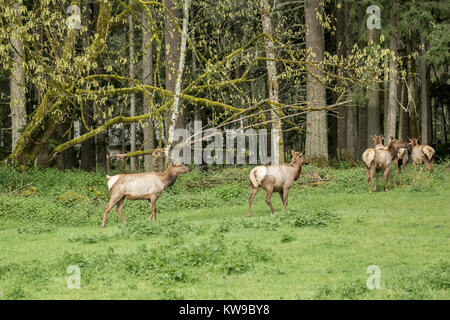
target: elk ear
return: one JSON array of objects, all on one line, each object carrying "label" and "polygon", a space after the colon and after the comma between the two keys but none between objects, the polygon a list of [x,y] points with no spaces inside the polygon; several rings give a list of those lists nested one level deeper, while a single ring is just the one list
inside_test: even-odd
[{"label": "elk ear", "polygon": [[296,151],[295,153],[295,151],[291,149],[291,155],[294,156],[295,156]]}]

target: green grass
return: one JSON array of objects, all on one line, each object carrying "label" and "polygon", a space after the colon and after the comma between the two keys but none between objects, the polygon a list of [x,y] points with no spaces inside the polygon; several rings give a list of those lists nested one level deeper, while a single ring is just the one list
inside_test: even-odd
[{"label": "green grass", "polygon": [[[124,226],[114,210],[109,214],[107,229],[99,228],[108,195],[104,174],[31,169],[23,172],[0,166],[0,299],[450,299],[450,161],[435,165],[435,171],[431,177],[426,171],[413,173],[410,166],[398,185],[392,181],[390,191],[368,194],[365,172],[362,166],[343,169],[304,167],[305,174],[290,190],[288,210],[272,215],[264,200],[264,192],[260,189],[253,206],[253,218],[247,218],[248,176],[251,167],[219,169],[205,173],[196,170],[182,176],[158,201],[158,224],[146,221],[151,212],[148,202],[126,200],[123,211],[128,223]],[[81,290],[66,289],[67,268],[70,264],[81,267]],[[366,287],[367,267],[376,264],[381,270],[381,289],[371,290]],[[314,171],[330,181],[318,184],[311,182],[307,174]],[[274,193],[273,202],[275,209],[281,209],[281,199]],[[378,189],[383,190],[381,180]]]}]

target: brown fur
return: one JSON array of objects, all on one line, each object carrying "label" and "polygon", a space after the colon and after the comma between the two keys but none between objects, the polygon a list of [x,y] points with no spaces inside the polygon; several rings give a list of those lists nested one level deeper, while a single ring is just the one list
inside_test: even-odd
[{"label": "brown fur", "polygon": [[308,161],[302,152],[296,152],[292,150],[291,153],[293,157],[291,163],[274,166],[259,166],[252,169],[250,173],[251,189],[251,193],[249,199],[249,216],[251,216],[251,207],[254,197],[261,186],[266,192],[266,202],[273,213],[275,211],[271,203],[271,198],[274,191],[279,193],[283,203],[283,211],[286,207],[288,202],[288,192],[294,181],[295,181],[299,178],[303,164],[308,164]]},{"label": "brown fur", "polygon": [[136,200],[147,199],[152,207],[152,213],[148,219],[154,218],[153,219],[156,223],[156,202],[159,197],[165,188],[172,186],[176,181],[177,177],[182,173],[190,171],[184,164],[175,163],[170,165],[167,170],[161,173],[157,172],[153,172],[137,174],[122,174],[111,177],[107,176],[109,180],[113,182],[111,186],[108,186],[110,190],[110,200],[106,206],[102,223],[102,227],[105,227],[108,213],[113,207],[117,205],[117,212],[125,224],[126,221],[122,214],[122,206],[125,198],[132,200]]},{"label": "brown fur", "polygon": [[423,163],[426,165],[429,170],[430,174],[433,172],[433,165],[434,161],[435,151],[431,146],[425,145],[420,145],[417,138],[413,138],[409,140],[412,147],[411,159],[412,159],[414,166],[414,170],[417,170],[417,165],[419,165]]},{"label": "brown fur", "polygon": [[376,176],[376,183],[374,189],[375,192],[378,181],[378,172],[383,170],[383,179],[385,183],[385,190],[388,191],[388,183],[390,183],[390,172],[392,164],[392,161],[396,156],[398,152],[398,148],[403,144],[399,141],[395,139],[390,141],[387,148],[370,148],[365,151],[362,156],[363,161],[365,165],[366,171],[368,178],[369,189],[369,193],[372,193],[372,180],[374,173]]}]

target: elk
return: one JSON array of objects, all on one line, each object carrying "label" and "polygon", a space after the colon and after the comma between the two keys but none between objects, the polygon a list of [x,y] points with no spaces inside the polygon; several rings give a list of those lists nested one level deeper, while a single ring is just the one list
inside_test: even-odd
[{"label": "elk", "polygon": [[258,190],[262,187],[266,192],[266,202],[270,208],[273,214],[275,211],[271,203],[272,192],[279,192],[281,198],[283,203],[283,210],[285,210],[288,202],[288,192],[294,181],[295,181],[299,178],[303,164],[309,164],[309,162],[306,158],[303,152],[297,152],[291,149],[292,161],[288,164],[284,164],[276,166],[259,166],[252,169],[249,176],[251,187],[251,191],[249,199],[249,212],[248,216],[251,217],[251,206]]},{"label": "elk", "polygon": [[388,148],[370,148],[366,149],[362,156],[368,178],[369,189],[369,193],[372,193],[372,178],[375,173],[376,177],[376,183],[374,189],[375,192],[378,181],[378,172],[383,170],[383,179],[385,183],[385,191],[388,191],[388,178],[390,184],[390,172],[392,164],[393,159],[397,156],[398,150],[404,144],[396,139],[394,139],[389,142]]},{"label": "elk", "polygon": [[383,145],[382,141],[384,138],[384,136],[383,135],[375,136],[376,135],[372,136],[372,138],[375,144],[375,149],[383,149],[387,148]]},{"label": "elk", "polygon": [[[396,167],[396,173],[398,176],[398,174],[401,170],[404,171],[409,159],[408,155],[407,144],[403,142],[403,146],[400,146],[397,154],[392,161],[395,163]],[[387,150],[387,146],[386,148],[382,143],[382,139],[384,139],[383,135],[379,135],[381,136],[371,136],[374,141],[375,145],[375,149],[379,149],[377,150],[383,149]],[[392,140],[396,139],[393,137],[391,137],[391,141]]]},{"label": "elk", "polygon": [[149,221],[152,217],[154,222],[156,222],[156,202],[159,197],[165,188],[172,186],[176,181],[180,173],[190,172],[190,169],[181,163],[173,163],[162,173],[156,172],[152,172],[137,174],[122,174],[111,176],[106,176],[108,180],[108,188],[110,192],[110,199],[106,206],[101,227],[105,227],[108,213],[113,207],[117,205],[116,210],[125,224],[127,222],[122,214],[122,208],[125,198],[132,200],[148,200],[152,208],[152,212],[148,219]]},{"label": "elk", "polygon": [[[409,161],[408,143],[402,142],[403,146],[400,147],[396,156],[393,160],[396,166],[396,171],[397,173],[404,172]],[[392,141],[395,138],[391,137]]]},{"label": "elk", "polygon": [[433,167],[435,151],[431,146],[418,144],[418,139],[416,138],[411,138],[413,139],[409,139],[412,150],[411,157],[414,164],[414,170],[417,170],[417,165],[421,165],[419,164],[423,163],[426,165],[429,170],[429,171],[431,175],[433,171]]}]

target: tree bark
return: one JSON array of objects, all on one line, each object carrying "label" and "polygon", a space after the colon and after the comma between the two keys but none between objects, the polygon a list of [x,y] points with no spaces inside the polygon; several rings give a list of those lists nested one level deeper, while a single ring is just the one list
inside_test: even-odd
[{"label": "tree bark", "polygon": [[[419,133],[417,123],[417,118],[416,116],[417,110],[416,106],[417,106],[416,100],[417,102],[416,94],[417,94],[415,78],[416,72],[415,62],[411,56],[407,61],[407,92],[409,120],[409,127],[410,133],[412,137],[419,138]],[[411,39],[407,46],[407,50],[408,54],[412,54],[415,49],[414,39]]]},{"label": "tree bark", "polygon": [[385,145],[389,141],[390,137],[396,137],[396,125],[397,117],[398,101],[397,103],[398,98],[397,94],[398,90],[397,61],[398,57],[398,40],[396,35],[392,33],[390,40],[390,46],[391,54],[389,57],[389,82],[388,103],[386,119],[386,127],[384,132],[385,138]]},{"label": "tree bark", "polygon": [[[352,107],[343,105],[338,107],[337,120],[337,148],[336,153],[339,158],[345,157],[348,151],[353,157],[355,154],[354,149],[352,144],[351,148],[354,150],[347,150],[347,129],[352,129],[355,127],[355,123],[351,123],[352,127],[348,127],[347,110]],[[343,3],[340,8],[336,7],[336,48],[337,54],[339,58],[345,58],[346,54],[345,27],[347,17],[348,3]],[[354,121],[356,119],[353,113],[357,110],[353,107],[353,110],[349,110]]]},{"label": "tree bark", "polygon": [[[129,27],[129,56],[130,62],[129,69],[129,73],[131,81],[134,81],[135,77],[135,68],[134,64],[135,56],[134,58],[135,53],[134,32],[134,22],[133,15],[129,13],[128,17]],[[132,122],[130,126],[130,152],[136,152],[136,123]],[[135,95],[133,92],[130,97],[130,116],[133,117],[136,115],[136,102]],[[136,157],[132,157],[130,160],[130,172],[136,172]],[[134,1],[133,0],[129,0],[130,4]]]},{"label": "tree bark", "polygon": [[368,131],[367,128],[367,106],[365,105],[358,105],[358,136],[357,134],[358,140],[358,157],[361,156],[366,149],[373,144],[374,143],[372,143],[368,145],[367,142],[368,141],[367,136]]},{"label": "tree bark", "polygon": [[[94,137],[81,143],[80,155],[81,165],[81,169],[88,171],[92,171],[96,169],[96,162],[95,141]],[[91,5],[87,0],[83,0],[83,6],[87,9],[84,10],[82,19],[84,24],[89,27],[87,29],[83,34],[82,39],[84,49],[88,48],[90,44],[90,37],[93,32],[93,25],[92,20],[95,20],[94,13],[92,11]],[[83,104],[82,117],[80,123],[81,129],[80,131],[81,135],[87,133],[93,128],[94,124],[94,108],[93,101],[85,101]]]},{"label": "tree bark", "polygon": [[[346,149],[345,156],[350,156],[354,159],[358,158],[358,119],[357,117],[358,113],[358,109],[355,102],[353,102],[346,106]],[[354,101],[353,91],[348,93],[348,97]]]},{"label": "tree bark", "polygon": [[[71,169],[73,166],[73,148],[70,148],[59,154],[56,161],[56,165],[59,170]],[[58,126],[56,130],[58,137],[58,143],[62,143],[71,139],[73,135],[73,130],[70,130],[70,134],[66,137],[67,136],[63,136],[68,133],[68,129],[69,130],[71,125],[70,120],[67,121],[59,125]]]},{"label": "tree bark", "polygon": [[407,141],[410,136],[409,129],[408,112],[407,108],[408,100],[408,95],[407,88],[405,83],[402,83],[401,88],[401,101],[402,107],[400,111],[399,124],[399,139],[403,141]]},{"label": "tree bark", "polygon": [[[175,91],[176,82],[178,66],[178,62],[180,58],[181,35],[173,22],[171,17],[166,13],[164,17],[165,39],[165,67],[166,89],[173,92]],[[171,11],[173,16],[177,21],[181,21],[182,17],[182,12],[176,8],[174,0],[164,0],[164,5]],[[180,107],[175,124],[175,128],[185,128],[185,116],[183,108]],[[166,124],[166,137],[168,137],[168,131],[170,127],[172,113],[168,113]]]},{"label": "tree bark", "polygon": [[[151,41],[152,35],[150,20],[146,11],[144,11],[142,15],[143,27],[142,43],[143,51],[143,56],[142,65],[143,71],[142,80],[144,85],[153,85],[153,53]],[[154,128],[153,119],[151,118],[143,122],[144,146],[144,150],[153,150],[155,147]],[[143,113],[150,113],[153,103],[153,93],[149,93],[143,95]],[[144,167],[145,171],[151,171],[153,166],[152,159],[152,155],[144,155]]]},{"label": "tree bark", "polygon": [[[372,135],[380,135],[380,106],[379,83],[375,82],[372,87],[368,89],[368,94],[367,117],[367,146],[370,146],[372,143]],[[370,29],[367,31],[368,35],[368,45],[376,46],[377,39],[376,38],[377,36],[376,29]],[[377,81],[378,79],[374,79]]]},{"label": "tree bark", "polygon": [[[275,52],[274,45],[271,39],[265,36],[265,45],[266,57],[269,59],[266,61],[267,75],[267,85],[269,93],[269,100],[279,103],[279,95],[276,64],[274,60],[275,58]],[[277,113],[275,111],[271,110],[270,114],[272,122],[271,142],[273,141],[271,150],[272,158],[276,166],[279,163],[284,163],[284,148],[283,139],[282,124]],[[262,26],[263,32],[269,35],[272,35],[272,26],[270,14],[270,9],[267,0],[261,0],[261,10]]]},{"label": "tree bark", "polygon": [[[328,150],[327,121],[326,110],[312,111],[307,113],[307,118],[306,141],[305,152],[312,162],[323,164],[328,162]],[[324,42],[323,29],[321,24],[317,17],[317,13],[319,9],[319,0],[305,0],[304,4],[305,10],[306,38],[306,47],[309,53],[308,60],[310,63],[317,64],[323,61],[324,49]],[[321,72],[308,65],[307,88],[307,99],[309,107],[322,108],[326,106],[326,91],[324,86],[318,81],[316,77],[322,77]]]},{"label": "tree bark", "polygon": [[[12,148],[14,149],[21,135],[22,130],[26,125],[27,120],[26,115],[25,77],[24,68],[24,52],[23,43],[16,31],[19,27],[18,25],[13,32],[10,39],[12,47],[12,60],[13,68],[11,72],[10,87],[10,106],[11,114],[12,136]],[[16,17],[20,15],[19,10],[22,5],[18,2],[12,3],[12,9]],[[20,16],[16,19],[20,22]]]},{"label": "tree bark", "polygon": [[420,97],[421,101],[421,140],[422,144],[427,145],[432,145],[432,129],[431,108],[429,88],[430,73],[430,69],[425,62],[423,58],[426,51],[425,35],[421,35],[422,49],[422,55],[420,63],[420,71],[421,93]]},{"label": "tree bark", "polygon": [[168,131],[168,137],[166,146],[165,150],[166,158],[168,158],[173,147],[174,142],[175,128],[181,123],[178,120],[182,112],[182,108],[180,106],[180,97],[185,60],[186,51],[186,47],[188,28],[189,16],[190,0],[184,0],[183,13],[183,24],[179,54],[179,61],[175,85],[175,93],[172,111],[171,114],[170,125]]}]

